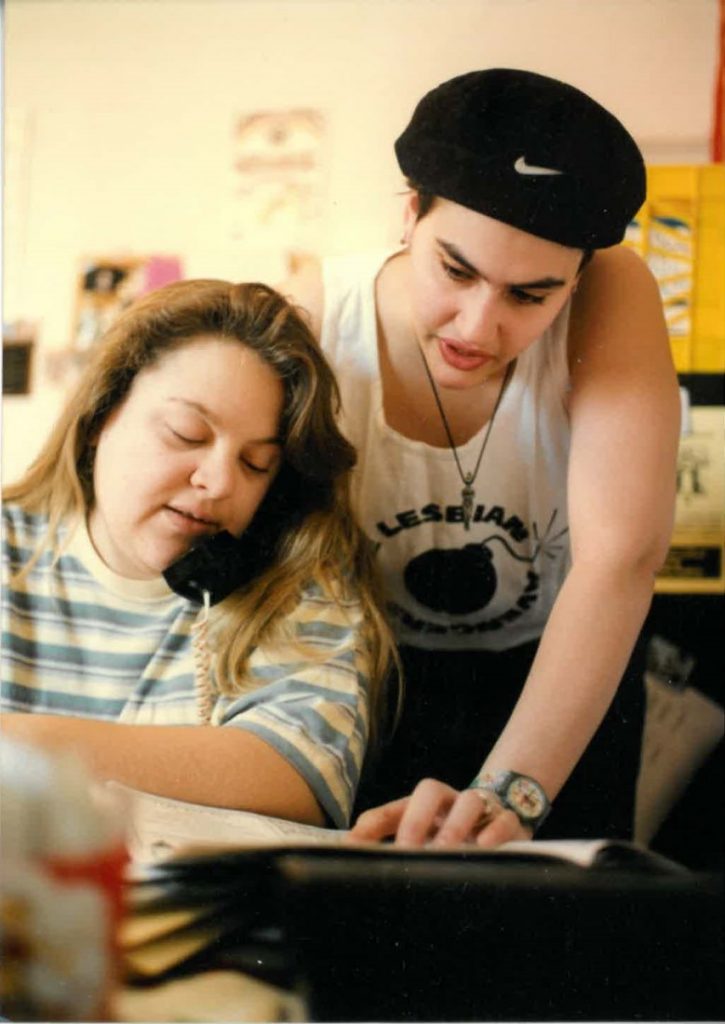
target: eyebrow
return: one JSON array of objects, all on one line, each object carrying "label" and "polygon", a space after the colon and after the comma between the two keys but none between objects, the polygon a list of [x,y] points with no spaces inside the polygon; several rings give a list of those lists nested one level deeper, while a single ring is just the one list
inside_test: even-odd
[{"label": "eyebrow", "polygon": [[[169,401],[181,404],[190,408],[197,412],[212,423],[217,423],[218,419],[211,410],[201,403],[180,397],[170,396]],[[283,445],[282,437],[277,436],[252,439],[250,443],[257,444],[267,444],[279,446]]]},{"label": "eyebrow", "polygon": [[[471,273],[486,280],[486,276],[466,258],[455,245],[437,237],[436,241],[448,255]],[[531,281],[510,283],[506,287],[521,289],[554,289],[566,285],[566,280],[550,276]]]}]

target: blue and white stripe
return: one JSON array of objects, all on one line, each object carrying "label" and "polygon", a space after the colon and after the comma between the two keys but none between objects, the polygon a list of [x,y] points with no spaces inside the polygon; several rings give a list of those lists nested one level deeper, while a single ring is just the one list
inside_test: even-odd
[{"label": "blue and white stripe", "polygon": [[[83,525],[78,527],[55,565],[46,552],[21,582],[13,577],[28,561],[47,528],[46,517],[28,515],[16,505],[3,506],[3,654],[0,705],[3,710],[57,714],[138,724],[184,725],[197,724],[191,632],[198,609],[169,590],[162,578],[149,581],[127,580],[111,572],[97,557]],[[313,651],[315,657],[304,661],[296,647],[256,649],[251,656],[247,681],[239,695],[218,698],[212,714],[212,723],[250,730],[284,756],[307,781],[330,820],[342,828],[348,823],[368,736],[369,699],[366,660],[357,642],[362,613],[357,603],[332,601],[316,587],[308,588],[288,620],[297,639]]]}]

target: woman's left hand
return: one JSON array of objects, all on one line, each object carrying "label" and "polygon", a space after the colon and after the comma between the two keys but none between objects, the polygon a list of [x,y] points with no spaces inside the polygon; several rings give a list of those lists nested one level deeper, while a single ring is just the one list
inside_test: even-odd
[{"label": "woman's left hand", "polygon": [[416,787],[411,795],[369,810],[360,815],[349,834],[351,839],[361,841],[379,841],[393,837],[396,844],[417,847],[425,845],[443,848],[473,843],[482,848],[492,848],[510,840],[531,839],[531,830],[523,826],[514,812],[504,808],[493,793],[479,789],[457,790],[442,782],[432,779],[424,779]]}]

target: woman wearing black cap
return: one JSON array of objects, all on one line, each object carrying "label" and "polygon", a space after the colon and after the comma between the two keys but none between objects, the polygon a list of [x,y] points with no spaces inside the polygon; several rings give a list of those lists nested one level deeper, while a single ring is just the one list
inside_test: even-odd
[{"label": "woman wearing black cap", "polygon": [[644,705],[642,656],[637,640],[671,533],[679,410],[677,386],[656,282],[641,259],[617,244],[645,197],[645,168],[633,139],[610,113],[570,85],[524,71],[493,69],[455,77],[423,97],[395,150],[410,185],[402,250],[305,266],[286,286],[308,310],[341,384],[345,431],[358,449],[356,500],[363,526],[377,547],[405,670],[405,705],[393,744],[370,769],[355,836],[444,845],[472,839],[485,846],[527,836],[631,837]]}]

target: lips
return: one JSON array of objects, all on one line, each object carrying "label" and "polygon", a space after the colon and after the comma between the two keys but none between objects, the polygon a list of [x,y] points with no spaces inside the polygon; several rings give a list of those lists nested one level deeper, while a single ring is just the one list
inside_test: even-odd
[{"label": "lips", "polygon": [[216,521],[199,515],[187,510],[168,505],[164,509],[176,530],[193,536],[217,532],[220,528],[220,524]]},{"label": "lips", "polygon": [[439,337],[437,339],[439,350],[444,361],[449,365],[458,370],[467,371],[475,370],[489,363],[493,357],[472,346],[468,346],[451,339]]}]

